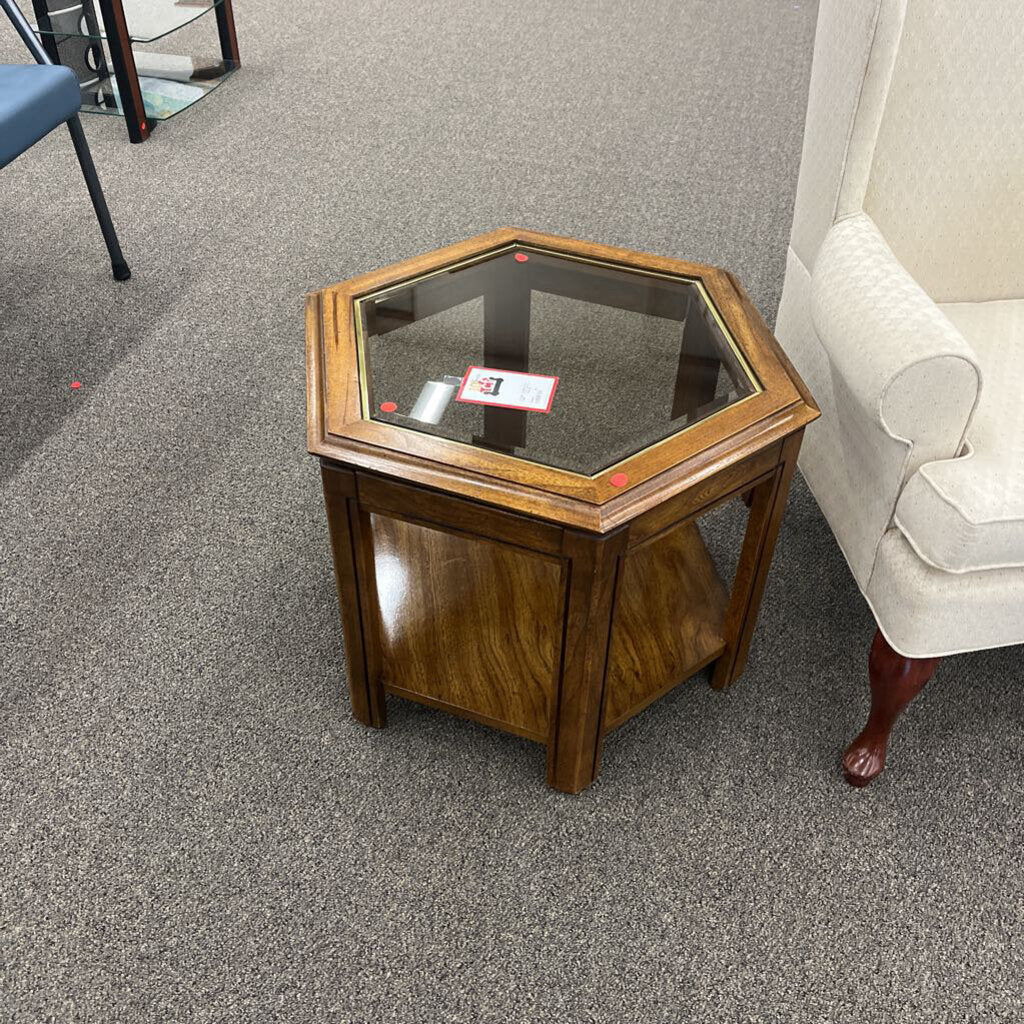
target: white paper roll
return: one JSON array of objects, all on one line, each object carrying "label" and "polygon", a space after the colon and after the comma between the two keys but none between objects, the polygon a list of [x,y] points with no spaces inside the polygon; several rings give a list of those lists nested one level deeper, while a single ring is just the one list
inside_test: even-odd
[{"label": "white paper roll", "polygon": [[456,390],[455,385],[437,381],[428,381],[423,387],[408,417],[427,423],[434,424],[439,423]]}]

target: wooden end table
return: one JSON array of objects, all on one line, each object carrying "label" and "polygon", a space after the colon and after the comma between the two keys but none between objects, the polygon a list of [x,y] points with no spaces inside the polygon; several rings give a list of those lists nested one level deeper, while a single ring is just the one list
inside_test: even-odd
[{"label": "wooden end table", "polygon": [[[577,793],[596,779],[605,735],[712,661],[714,688],[726,688],[742,673],[804,428],[820,414],[814,401],[734,276],[722,270],[518,229],[502,229],[310,294],[306,308],[309,452],[319,456],[345,637],[352,712],[359,721],[379,729],[386,724],[386,695],[410,699],[546,744],[548,784]],[[724,502],[740,497],[749,505],[748,524],[731,593],[726,589],[702,540],[696,519]]]}]

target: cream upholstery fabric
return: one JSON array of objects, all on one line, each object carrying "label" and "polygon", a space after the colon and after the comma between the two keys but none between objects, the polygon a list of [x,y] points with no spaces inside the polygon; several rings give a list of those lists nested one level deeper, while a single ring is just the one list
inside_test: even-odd
[{"label": "cream upholstery fabric", "polygon": [[[820,245],[836,217],[838,199],[847,159],[849,144],[878,15],[878,2],[822,2],[819,7],[812,72],[812,100],[808,107],[791,242],[791,246],[806,267],[811,267]],[[814,92],[822,98],[823,102],[813,102]]]},{"label": "cream upholstery fabric", "polygon": [[832,523],[843,520],[848,529],[835,533],[862,590],[868,584],[879,533],[862,527],[863,520],[846,514],[853,505],[858,489],[841,454],[843,450],[842,435],[827,357],[811,322],[811,280],[809,272],[794,251],[789,249],[782,301],[775,330],[787,353],[807,383],[822,413],[821,418],[806,431],[801,449],[800,470],[828,521]]},{"label": "cream upholstery fabric", "polygon": [[1024,307],[1024,45],[1024,17],[1016,0],[992,0],[981,6],[942,0],[821,0],[803,155],[787,272],[776,331],[824,413],[805,438],[800,465],[888,639],[900,651],[918,657],[1024,641],[1024,452],[1021,311]]},{"label": "cream upholstery fabric", "polygon": [[973,650],[1024,643],[1024,570],[1006,569],[954,574],[935,569],[920,559],[899,530],[891,529],[881,538],[874,568],[865,593],[879,626],[892,646],[908,657],[937,657]]},{"label": "cream upholstery fabric", "polygon": [[967,434],[968,448],[961,457],[927,463],[911,478],[899,499],[895,521],[919,555],[936,568],[959,573],[980,569],[1024,566],[1024,300],[945,305],[942,310],[978,354],[985,380],[980,407]]},{"label": "cream upholstery fabric", "polygon": [[[828,362],[835,413],[841,441],[837,450],[829,453],[845,473],[843,492],[857,510],[856,541],[847,552],[856,562],[856,575],[864,579],[874,558],[877,541],[889,526],[904,481],[925,461],[955,456],[961,449],[981,388],[980,371],[973,352],[953,325],[902,268],[868,217],[862,214],[839,222],[832,228],[820,249],[811,284],[812,323]],[[945,396],[940,404],[934,401],[936,393]]]},{"label": "cream upholstery fabric", "polygon": [[[882,427],[890,437],[925,448],[913,454],[916,462],[959,451],[981,390],[981,371],[974,353],[961,334],[903,268],[868,217],[861,215],[838,222],[827,236],[818,256],[812,283],[812,320],[832,366],[835,382],[857,405],[852,414]],[[943,394],[943,406],[936,406],[934,395]]]},{"label": "cream upholstery fabric", "polygon": [[1018,0],[987,0],[982,4],[951,0],[910,0],[874,153],[864,206],[906,268],[938,303],[1024,297],[1024,9]]},{"label": "cream upholstery fabric", "polygon": [[876,8],[870,51],[858,92],[856,108],[849,126],[847,151],[839,191],[835,220],[861,212],[872,172],[873,158],[882,116],[888,99],[889,89],[906,11],[906,0],[878,3],[874,0],[861,0],[848,5],[855,9]]}]

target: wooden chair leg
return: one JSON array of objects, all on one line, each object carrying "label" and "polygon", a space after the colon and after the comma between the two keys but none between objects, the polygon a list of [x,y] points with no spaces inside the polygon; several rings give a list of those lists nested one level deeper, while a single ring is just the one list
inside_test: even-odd
[{"label": "wooden chair leg", "polygon": [[869,672],[871,695],[871,706],[867,724],[845,752],[843,763],[846,779],[852,786],[863,787],[880,774],[884,767],[890,734],[897,718],[933,675],[939,663],[940,658],[922,659],[907,658],[892,649],[880,631],[876,631],[869,656]]}]

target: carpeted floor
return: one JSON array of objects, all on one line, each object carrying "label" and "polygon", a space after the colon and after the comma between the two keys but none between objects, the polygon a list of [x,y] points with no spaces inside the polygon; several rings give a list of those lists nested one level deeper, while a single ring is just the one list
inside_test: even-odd
[{"label": "carpeted floor", "polygon": [[[125,286],[111,281],[66,134],[57,133],[1,173],[0,530],[0,1017],[3,1021],[688,1022],[983,1022],[1021,1020],[1024,959],[1024,682],[1019,649],[951,658],[899,728],[887,775],[863,793],[845,787],[837,756],[864,716],[870,619],[818,509],[797,482],[745,679],[723,696],[696,679],[636,719],[608,743],[600,781],[577,799],[546,790],[539,747],[399,701],[379,735],[352,723],[343,694],[342,650],[317,469],[304,450],[303,292],[507,222],[734,268],[770,320],[779,301],[816,14],[812,2],[624,0],[238,1],[237,19],[245,69],[207,101],[130,147],[116,118],[85,122],[135,277]],[[726,514],[711,533],[726,550],[740,522]],[[23,56],[0,24],[0,60]],[[194,38],[217,38],[201,20]]]}]

